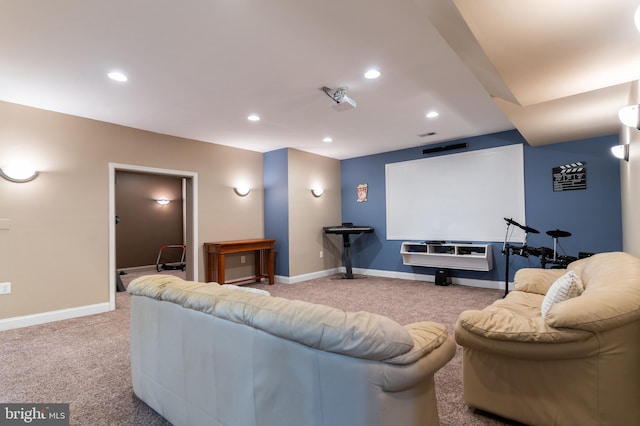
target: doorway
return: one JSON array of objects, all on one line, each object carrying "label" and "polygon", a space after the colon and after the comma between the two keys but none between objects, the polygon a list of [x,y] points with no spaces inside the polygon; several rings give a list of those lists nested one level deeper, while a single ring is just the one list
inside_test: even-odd
[{"label": "doorway", "polygon": [[115,310],[116,276],[116,231],[115,197],[116,191],[115,184],[117,171],[123,171],[153,174],[183,178],[184,210],[184,243],[187,247],[186,260],[186,280],[197,280],[199,275],[198,270],[197,211],[197,173],[195,172],[122,164],[110,163],[109,168],[109,278],[109,302],[110,310]]}]

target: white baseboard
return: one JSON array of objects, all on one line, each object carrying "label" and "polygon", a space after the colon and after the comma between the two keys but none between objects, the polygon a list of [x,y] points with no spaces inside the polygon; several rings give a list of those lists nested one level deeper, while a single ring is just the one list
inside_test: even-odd
[{"label": "white baseboard", "polygon": [[[435,282],[435,275],[420,274],[394,271],[377,270],[358,268],[353,268],[353,273],[362,275],[418,281]],[[293,284],[309,280],[346,272],[345,267],[341,267],[328,270],[321,271],[292,277],[276,276],[276,283],[287,284]],[[452,277],[452,284],[473,287],[493,289],[500,289],[504,290],[504,282]],[[512,282],[509,288],[513,288]]]},{"label": "white baseboard", "polygon": [[[353,268],[353,273],[356,274],[409,280],[435,282],[435,275],[410,273],[404,272],[379,270],[359,268]],[[275,283],[284,284],[293,284],[309,280],[333,275],[339,273],[345,273],[347,269],[344,266],[336,268],[290,277],[277,275],[275,277]],[[504,282],[452,277],[452,284],[473,287],[504,290]],[[121,270],[135,272],[133,271],[151,270],[155,271],[155,265],[126,268]],[[250,284],[253,277],[247,277],[246,282],[239,278],[237,284]],[[511,281],[508,288],[513,289],[513,284]]]},{"label": "white baseboard", "polygon": [[[0,331],[37,325],[51,322],[109,312],[109,302],[36,314],[10,318],[0,320]],[[368,269],[354,268],[352,273],[363,275],[419,281],[435,282],[435,276],[431,275]],[[279,284],[293,284],[346,272],[344,267],[340,267],[291,277],[281,276],[275,276],[275,282]],[[452,284],[465,286],[504,290],[504,282],[452,277]],[[510,283],[510,288],[513,288],[513,283]]]},{"label": "white baseboard", "polygon": [[301,275],[298,275],[293,277],[279,276],[280,275],[275,276],[275,282],[281,284],[293,284],[313,279],[320,278],[333,275],[342,272],[346,272],[344,267],[339,268],[335,268]]},{"label": "white baseboard", "polygon": [[[358,274],[383,277],[388,278],[393,278],[409,280],[435,282],[435,276],[433,275],[411,273],[392,271],[374,270],[368,269],[354,268],[353,272]],[[474,287],[493,289],[504,289],[504,282],[464,278],[452,277],[452,282],[450,284]],[[512,288],[512,283],[510,283],[510,288]]]},{"label": "white baseboard", "polygon": [[47,323],[57,321],[97,314],[104,313],[109,311],[109,302],[97,304],[65,309],[41,313],[4,319],[0,320],[0,331],[2,331]]}]

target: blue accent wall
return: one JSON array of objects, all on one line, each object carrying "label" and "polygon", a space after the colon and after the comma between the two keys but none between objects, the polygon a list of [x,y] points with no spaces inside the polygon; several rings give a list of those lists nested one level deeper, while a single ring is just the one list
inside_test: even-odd
[{"label": "blue accent wall", "polygon": [[289,246],[288,184],[288,149],[281,149],[264,154],[264,218],[265,238],[276,239],[274,247],[275,255],[275,275],[289,276]]},{"label": "blue accent wall", "polygon": [[[539,234],[528,234],[527,246],[553,248],[553,239],[545,232],[558,229],[570,232],[573,236],[559,239],[558,254],[577,257],[579,252],[598,252],[622,250],[622,224],[620,184],[620,162],[610,154],[610,147],[618,143],[617,135],[536,147],[529,146],[517,130],[446,142],[447,145],[466,141],[468,148],[428,155],[437,156],[515,144],[524,144],[525,196],[527,226],[540,230]],[[421,151],[431,145],[355,158],[341,161],[342,197],[342,221],[356,224],[373,226],[376,232],[352,237],[352,257],[353,267],[378,270],[404,272],[433,275],[436,269],[403,265],[400,253],[401,241],[386,241],[385,164],[425,158]],[[553,192],[552,168],[578,161],[586,162],[587,188],[583,190]],[[506,273],[505,258],[502,253],[502,241],[493,243],[494,266],[492,271],[484,272],[452,270],[453,277],[495,281],[504,281]],[[509,280],[520,267],[539,267],[539,257],[510,256]],[[356,185],[369,184],[367,202],[356,203]],[[501,197],[500,187],[487,189],[486,197]],[[473,215],[473,206],[469,206],[469,212]],[[433,200],[435,209],[439,200]]]}]

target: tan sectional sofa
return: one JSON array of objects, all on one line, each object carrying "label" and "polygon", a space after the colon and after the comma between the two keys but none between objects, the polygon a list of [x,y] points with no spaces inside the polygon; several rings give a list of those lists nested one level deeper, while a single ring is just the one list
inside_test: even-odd
[{"label": "tan sectional sofa", "polygon": [[[464,401],[470,406],[527,424],[536,425],[625,425],[640,424],[640,259],[621,252],[599,254],[571,263],[567,269],[521,269],[515,274],[514,291],[481,311],[466,311],[460,315],[455,328],[455,340],[463,347]],[[546,296],[548,302],[560,287],[570,269],[584,289],[581,295],[552,303],[544,318],[541,309]]]},{"label": "tan sectional sofa", "polygon": [[455,353],[455,344],[443,325],[431,322],[421,322],[402,326],[388,318],[367,312],[348,312],[321,305],[246,292],[212,283],[194,283],[164,274],[137,278],[127,287],[131,296],[131,361],[133,388],[136,395],[174,425],[283,426],[337,426],[438,425],[434,373],[449,361]]}]

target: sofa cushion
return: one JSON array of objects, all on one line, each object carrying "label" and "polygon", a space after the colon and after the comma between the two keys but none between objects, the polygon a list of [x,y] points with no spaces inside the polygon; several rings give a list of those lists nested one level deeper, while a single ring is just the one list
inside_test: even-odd
[{"label": "sofa cushion", "polygon": [[[184,281],[177,277],[161,280],[146,276],[134,280],[129,286],[128,291],[133,294],[146,296],[182,305],[186,308],[197,310],[219,318],[247,325],[279,337],[294,341],[316,349],[367,359],[380,361],[395,357],[410,351],[414,345],[414,339],[404,327],[387,317],[367,312],[348,312],[328,306],[241,291],[212,283],[199,283]],[[147,280],[154,291],[146,290]]]},{"label": "sofa cushion", "polygon": [[584,287],[581,279],[573,270],[569,270],[554,282],[545,296],[541,306],[541,313],[543,317],[546,317],[548,311],[554,304],[576,297],[583,293]]},{"label": "sofa cushion", "polygon": [[[462,328],[472,334],[493,340],[527,342],[543,342],[547,343],[558,342],[572,342],[584,340],[589,337],[590,333],[577,330],[557,329],[548,325],[541,316],[540,307],[544,296],[536,294],[512,290],[506,298],[498,300],[482,310],[472,310],[461,312],[456,325],[456,330]],[[456,331],[456,339],[458,339],[458,332]]]},{"label": "sofa cushion", "polygon": [[269,292],[265,290],[251,287],[247,287],[230,284],[224,284],[225,288],[232,288],[237,290],[250,292],[267,296],[271,296]]},{"label": "sofa cushion", "polygon": [[[159,274],[157,275],[147,275],[139,277],[131,281],[127,288],[128,293],[154,298],[155,299],[160,299],[162,291],[170,283],[183,280],[175,276],[166,274]],[[220,286],[216,283],[210,283],[218,287]]]},{"label": "sofa cushion", "polygon": [[522,268],[515,272],[514,281],[514,289],[520,291],[539,294],[544,296],[555,281],[567,271],[563,269],[552,269],[530,268]]}]

